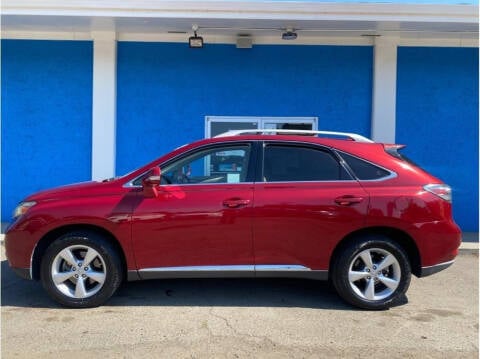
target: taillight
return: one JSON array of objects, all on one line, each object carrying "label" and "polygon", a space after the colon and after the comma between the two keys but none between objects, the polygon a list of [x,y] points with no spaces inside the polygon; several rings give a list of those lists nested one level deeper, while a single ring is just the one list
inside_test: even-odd
[{"label": "taillight", "polygon": [[428,184],[423,187],[425,190],[449,202],[452,202],[451,187],[445,184]]}]

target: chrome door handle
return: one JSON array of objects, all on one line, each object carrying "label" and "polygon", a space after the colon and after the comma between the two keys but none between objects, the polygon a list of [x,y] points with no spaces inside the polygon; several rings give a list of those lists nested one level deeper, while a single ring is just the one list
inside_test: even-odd
[{"label": "chrome door handle", "polygon": [[343,195],[345,196],[341,196],[334,199],[335,203],[341,206],[348,206],[352,205],[357,204],[363,201],[364,198],[351,195]]},{"label": "chrome door handle", "polygon": [[223,201],[223,205],[228,208],[236,208],[248,205],[250,202],[250,200],[246,199],[239,199],[235,198],[233,199],[228,199]]}]

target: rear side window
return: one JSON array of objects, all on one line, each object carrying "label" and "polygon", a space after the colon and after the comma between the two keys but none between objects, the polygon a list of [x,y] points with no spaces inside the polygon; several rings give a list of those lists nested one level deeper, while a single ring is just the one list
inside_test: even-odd
[{"label": "rear side window", "polygon": [[352,179],[340,163],[330,152],[319,149],[308,147],[281,145],[267,145],[264,154],[264,161],[263,178],[265,182],[304,181],[325,181],[348,180]]},{"label": "rear side window", "polygon": [[356,157],[349,155],[345,153],[340,153],[341,156],[348,165],[355,175],[359,180],[374,180],[381,179],[387,177],[392,173],[384,169]]}]

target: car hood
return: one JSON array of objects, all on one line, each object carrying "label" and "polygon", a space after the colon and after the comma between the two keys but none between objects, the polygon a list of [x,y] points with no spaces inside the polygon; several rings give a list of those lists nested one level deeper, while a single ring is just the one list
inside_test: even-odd
[{"label": "car hood", "polygon": [[91,182],[85,182],[72,184],[41,191],[31,195],[24,200],[29,201],[34,201],[51,200],[72,197],[83,197],[105,195],[111,194],[119,190],[119,186],[115,182],[117,181],[103,182],[89,181]]}]

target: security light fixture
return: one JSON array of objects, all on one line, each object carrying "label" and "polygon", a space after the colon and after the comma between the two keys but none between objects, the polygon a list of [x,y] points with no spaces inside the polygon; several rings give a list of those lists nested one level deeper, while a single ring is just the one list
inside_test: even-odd
[{"label": "security light fixture", "polygon": [[202,48],[203,46],[203,38],[199,36],[197,36],[197,32],[195,30],[194,35],[194,36],[189,37],[189,47],[192,48]]},{"label": "security light fixture", "polygon": [[293,28],[287,28],[282,34],[282,39],[285,40],[293,40],[297,39],[297,34],[294,30]]},{"label": "security light fixture", "polygon": [[193,24],[192,29],[194,32],[194,36],[189,37],[189,47],[192,48],[203,48],[203,38],[197,35],[198,26]]}]

